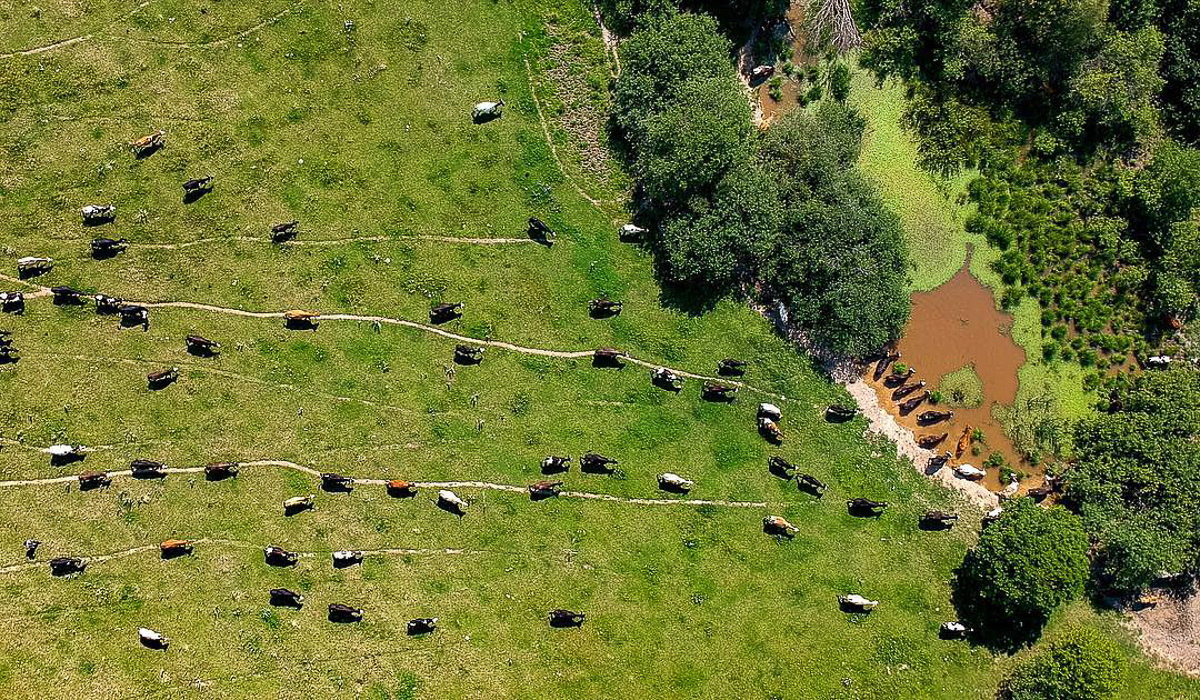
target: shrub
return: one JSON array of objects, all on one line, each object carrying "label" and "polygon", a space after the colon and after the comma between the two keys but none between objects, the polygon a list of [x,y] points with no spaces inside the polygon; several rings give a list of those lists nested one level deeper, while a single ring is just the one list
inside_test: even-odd
[{"label": "shrub", "polygon": [[1009,700],[1107,700],[1115,696],[1122,685],[1125,673],[1125,662],[1114,642],[1092,629],[1079,627],[1071,630],[1040,648],[1018,666],[1006,684]]},{"label": "shrub", "polygon": [[830,75],[830,91],[833,98],[840,102],[844,102],[849,97],[851,88],[851,73],[849,67],[843,62],[838,62],[834,66]]}]

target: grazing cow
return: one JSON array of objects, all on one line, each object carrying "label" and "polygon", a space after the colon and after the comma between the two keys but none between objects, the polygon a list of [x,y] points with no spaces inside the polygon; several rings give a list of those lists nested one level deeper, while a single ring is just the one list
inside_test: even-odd
[{"label": "grazing cow", "polygon": [[878,382],[883,375],[883,374],[892,363],[900,358],[902,354],[898,353],[887,353],[876,364],[873,374],[873,379]]},{"label": "grazing cow", "polygon": [[1147,357],[1146,365],[1150,367],[1161,368],[1168,367],[1173,360],[1172,356],[1166,355],[1156,355]]},{"label": "grazing cow", "polygon": [[14,347],[7,346],[3,347],[0,347],[0,364],[5,363],[16,363],[19,359],[19,351]]},{"label": "grazing cow", "polygon": [[773,515],[768,515],[763,518],[763,527],[765,532],[774,535],[788,537],[792,537],[800,530],[782,517]]},{"label": "grazing cow", "polygon": [[335,568],[342,568],[362,563],[364,555],[363,551],[351,550],[339,550],[332,553],[333,564]]},{"label": "grazing cow", "polygon": [[104,205],[99,205],[93,204],[84,206],[81,210],[82,218],[84,225],[95,225],[110,222],[115,218],[115,206],[110,204]]},{"label": "grazing cow", "polygon": [[442,303],[435,306],[430,309],[429,316],[432,323],[438,324],[450,321],[461,317],[464,306],[462,302],[456,303]]},{"label": "grazing cow", "polygon": [[484,123],[502,117],[502,109],[505,103],[503,99],[496,101],[487,101],[476,103],[472,110],[472,120],[476,123]]},{"label": "grazing cow", "polygon": [[24,545],[26,553],[26,558],[31,560],[35,558],[37,549],[41,546],[41,541],[34,539],[28,539],[24,541]]},{"label": "grazing cow", "polygon": [[431,633],[436,629],[438,618],[419,618],[408,621],[406,627],[408,635],[413,636]]},{"label": "grazing cow", "polygon": [[985,527],[997,521],[1002,516],[1003,508],[998,506],[985,514],[980,523]]},{"label": "grazing cow", "polygon": [[214,356],[218,353],[221,346],[218,342],[210,340],[200,336],[190,335],[185,338],[185,342],[188,352],[194,355],[205,357],[210,357]]},{"label": "grazing cow", "polygon": [[674,492],[685,493],[691,490],[694,486],[694,481],[682,477],[677,474],[669,472],[658,474],[657,478],[660,489]]},{"label": "grazing cow", "polygon": [[798,488],[808,492],[819,497],[823,495],[827,487],[825,483],[808,474],[801,474],[797,476],[797,482]]},{"label": "grazing cow", "polygon": [[461,344],[455,346],[455,352],[454,359],[457,364],[468,365],[479,364],[482,360],[484,353],[484,347]]},{"label": "grazing cow", "polygon": [[291,221],[274,224],[270,228],[270,233],[271,241],[275,243],[282,243],[294,239],[298,232],[298,220]]},{"label": "grazing cow", "polygon": [[316,330],[318,323],[319,313],[302,310],[290,310],[284,313],[285,325],[288,329],[304,330]]},{"label": "grazing cow", "polygon": [[45,274],[52,270],[54,263],[53,258],[28,256],[18,259],[17,264],[18,276],[22,279],[24,279]]},{"label": "grazing cow", "polygon": [[92,258],[99,259],[107,259],[125,251],[128,246],[127,239],[95,238],[90,243]]},{"label": "grazing cow", "polygon": [[145,646],[152,649],[165,650],[169,645],[169,639],[160,633],[141,626],[138,630],[139,640]]},{"label": "grazing cow", "polygon": [[83,299],[84,293],[69,287],[63,286],[56,286],[51,288],[51,292],[53,296],[53,303],[57,305],[78,305],[83,303]]},{"label": "grazing cow", "polygon": [[10,291],[6,292],[0,292],[0,310],[12,313],[21,313],[24,309],[24,294],[19,291]]},{"label": "grazing cow", "polygon": [[164,558],[170,558],[192,553],[194,546],[193,541],[180,539],[168,539],[160,544],[160,555]]},{"label": "grazing cow", "polygon": [[939,630],[939,638],[949,640],[964,638],[974,630],[957,621],[948,621],[941,624]]},{"label": "grazing cow", "polygon": [[1033,498],[1036,502],[1040,502],[1046,499],[1053,492],[1054,488],[1051,484],[1045,484],[1044,485],[1028,490],[1026,494],[1028,497]]},{"label": "grazing cow", "polygon": [[233,462],[221,462],[219,463],[212,463],[205,466],[204,471],[207,479],[211,481],[215,481],[237,476],[239,469],[238,464]]},{"label": "grazing cow", "polygon": [[270,590],[270,604],[274,606],[301,608],[304,602],[304,596],[297,592],[284,588],[274,588]]},{"label": "grazing cow", "polygon": [[297,553],[288,551],[276,546],[270,546],[263,549],[266,563],[272,566],[291,566],[297,563],[299,557]]},{"label": "grazing cow", "polygon": [[782,443],[784,435],[782,430],[776,422],[766,417],[761,417],[758,421],[759,432],[769,441],[777,445]]},{"label": "grazing cow", "polygon": [[323,473],[320,475],[323,490],[345,492],[352,490],[354,479],[349,477],[334,473]]},{"label": "grazing cow", "polygon": [[683,378],[670,369],[664,368],[657,368],[650,372],[651,381],[654,385],[667,390],[677,392],[681,390],[684,382]]},{"label": "grazing cow", "polygon": [[769,471],[774,475],[785,480],[789,480],[793,477],[796,467],[783,458],[778,456],[771,456],[768,460]]},{"label": "grazing cow", "polygon": [[83,472],[77,477],[81,490],[89,490],[101,487],[107,487],[111,485],[111,477],[105,472]]},{"label": "grazing cow", "polygon": [[149,314],[148,309],[140,305],[124,304],[119,309],[120,323],[122,327],[127,327],[141,325],[144,329],[148,329],[149,323]]},{"label": "grazing cow", "polygon": [[457,514],[463,514],[469,506],[468,502],[454,493],[453,491],[446,489],[442,489],[438,491],[438,505]]},{"label": "grazing cow", "polygon": [[623,309],[623,302],[619,301],[614,301],[603,299],[594,299],[589,302],[589,314],[595,318],[605,318],[619,315]]},{"label": "grazing cow", "polygon": [[64,576],[82,572],[86,569],[87,563],[85,559],[78,557],[55,557],[48,562],[53,576]]},{"label": "grazing cow", "polygon": [[585,614],[581,612],[576,612],[564,609],[554,609],[549,612],[549,620],[552,627],[578,627],[582,625],[585,620]]},{"label": "grazing cow", "polygon": [[161,147],[165,141],[165,131],[161,130],[156,130],[155,132],[137,139],[129,144],[137,157],[142,157]]},{"label": "grazing cow", "polygon": [[85,455],[85,449],[82,445],[60,444],[55,444],[46,449],[52,458],[64,459],[73,458],[79,458]]},{"label": "grazing cow", "polygon": [[942,442],[948,437],[948,432],[936,435],[932,434],[922,435],[917,438],[917,444],[924,449],[932,449]]},{"label": "grazing cow", "polygon": [[914,367],[909,367],[905,373],[894,373],[885,378],[883,382],[885,386],[892,388],[897,387],[903,384],[917,372]]},{"label": "grazing cow", "polygon": [[757,415],[758,418],[767,418],[774,421],[779,421],[782,417],[782,412],[779,407],[773,404],[764,402],[759,404]]},{"label": "grazing cow", "polygon": [[918,422],[925,425],[932,424],[952,419],[954,414],[953,411],[943,411],[929,410],[918,415]]},{"label": "grazing cow", "polygon": [[398,479],[393,479],[386,484],[387,493],[394,497],[414,497],[418,486],[414,482]]},{"label": "grazing cow", "polygon": [[713,382],[705,382],[702,388],[702,395],[705,400],[731,402],[735,399],[739,387],[730,385],[721,384]]},{"label": "grazing cow", "polygon": [[864,613],[869,612],[875,608],[879,603],[879,601],[869,599],[857,594],[838,596],[839,605],[845,610]]},{"label": "grazing cow", "polygon": [[164,478],[166,475],[166,465],[160,462],[142,459],[136,459],[131,462],[131,475],[135,478],[149,479],[150,478]]},{"label": "grazing cow", "polygon": [[954,470],[959,477],[970,480],[982,480],[986,475],[986,470],[975,467],[969,464],[959,464]]},{"label": "grazing cow", "polygon": [[106,315],[116,314],[124,304],[124,300],[114,297],[102,294],[97,294],[93,296],[97,314]]},{"label": "grazing cow", "polygon": [[955,457],[961,458],[965,452],[969,449],[972,441],[973,428],[969,425],[966,425],[957,443],[954,451]]},{"label": "grazing cow", "polygon": [[626,223],[619,228],[619,239],[623,241],[635,241],[640,240],[648,233],[648,229],[636,225],[632,223]]},{"label": "grazing cow", "polygon": [[825,415],[827,421],[834,422],[842,422],[847,421],[854,417],[858,412],[856,408],[851,408],[838,405],[831,405],[827,407]]},{"label": "grazing cow", "polygon": [[565,472],[569,470],[572,458],[568,456],[556,456],[552,455],[544,458],[541,464],[543,474],[548,474]]},{"label": "grazing cow", "polygon": [[906,415],[914,410],[923,402],[931,396],[931,392],[927,390],[917,396],[906,400],[899,405],[899,410],[902,415]]},{"label": "grazing cow", "polygon": [[757,85],[765,81],[773,75],[775,71],[774,65],[764,64],[755,67],[751,72],[750,77],[750,85]]},{"label": "grazing cow", "polygon": [[552,229],[543,221],[535,216],[528,219],[528,231],[530,236],[536,239],[548,242],[553,241],[556,237],[556,232]]},{"label": "grazing cow", "polygon": [[333,603],[328,605],[328,619],[332,622],[356,622],[362,620],[363,610],[358,608],[339,603]]},{"label": "grazing cow", "polygon": [[311,494],[289,497],[283,501],[283,506],[286,514],[292,514],[297,513],[303,510],[309,510],[315,507],[315,495]]},{"label": "grazing cow", "polygon": [[889,505],[887,502],[876,501],[866,498],[858,497],[847,501],[848,510],[851,515],[862,515],[876,517],[880,517]]},{"label": "grazing cow", "polygon": [[184,191],[185,197],[189,199],[198,197],[212,190],[214,177],[211,175],[193,179],[184,182],[182,186]]},{"label": "grazing cow", "polygon": [[599,367],[615,367],[619,368],[624,366],[623,358],[627,357],[627,353],[613,348],[601,348],[594,351],[593,356],[593,365]]},{"label": "grazing cow", "polygon": [[532,500],[540,500],[559,496],[559,489],[563,483],[562,481],[540,481],[532,484],[528,487],[529,492]]},{"label": "grazing cow", "polygon": [[892,392],[892,399],[897,400],[901,399],[920,389],[924,388],[926,384],[925,380],[920,381],[904,385]]},{"label": "grazing cow", "polygon": [[581,456],[579,460],[581,471],[592,473],[604,473],[611,474],[615,470],[611,467],[620,463],[616,460],[593,452],[589,452]]},{"label": "grazing cow", "polygon": [[959,515],[955,513],[945,512],[938,510],[931,510],[922,515],[918,524],[924,529],[950,529],[959,519]]},{"label": "grazing cow", "polygon": [[723,376],[743,376],[748,366],[748,362],[732,358],[725,358],[718,362],[718,373]]}]

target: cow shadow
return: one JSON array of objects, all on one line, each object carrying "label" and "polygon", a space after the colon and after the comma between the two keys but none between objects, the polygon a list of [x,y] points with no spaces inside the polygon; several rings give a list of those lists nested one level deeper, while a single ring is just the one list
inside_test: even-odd
[{"label": "cow shadow", "polygon": [[550,465],[542,464],[541,469],[541,473],[544,475],[550,475],[564,473],[568,472],[570,468],[570,463],[566,463],[561,465],[551,464]]},{"label": "cow shadow", "polygon": [[150,157],[150,156],[164,148],[162,144],[157,144],[139,150],[135,152],[135,159],[140,161]]},{"label": "cow shadow", "polygon": [[798,480],[797,481],[797,489],[819,499],[823,498],[825,490],[824,487],[819,487],[813,484]]},{"label": "cow shadow", "polygon": [[148,380],[148,389],[152,391],[160,391],[168,387],[176,381],[177,381],[177,377],[173,376],[157,380]]},{"label": "cow shadow", "polygon": [[539,244],[547,247],[548,248],[552,247],[554,243],[554,238],[551,237],[531,226],[527,232],[529,238]]},{"label": "cow shadow", "polygon": [[86,492],[109,487],[112,483],[106,480],[93,483],[79,483],[79,490],[82,492]]},{"label": "cow shadow", "polygon": [[282,556],[273,554],[266,557],[266,563],[270,566],[280,568],[287,568],[297,566],[298,561],[294,559],[289,559]]},{"label": "cow shadow", "polygon": [[855,415],[855,412],[846,413],[835,410],[827,409],[825,413],[825,421],[831,423],[844,423],[853,419]]},{"label": "cow shadow", "polygon": [[341,559],[333,558],[333,568],[339,570],[349,568],[361,564],[362,560],[357,558],[351,559]]},{"label": "cow shadow", "polygon": [[790,540],[794,538],[795,534],[787,530],[776,527],[764,522],[762,526],[762,531],[766,534],[781,540]]},{"label": "cow shadow", "polygon": [[880,518],[886,509],[876,508],[860,505],[848,504],[847,509],[850,516],[861,518]]},{"label": "cow shadow", "polygon": [[479,365],[482,361],[482,355],[468,355],[456,352],[453,359],[454,363],[461,366],[472,366]]},{"label": "cow shadow", "polygon": [[147,332],[149,328],[149,322],[138,319],[134,319],[122,317],[119,322],[120,327],[123,329],[132,329],[140,326],[144,332]]},{"label": "cow shadow", "polygon": [[660,389],[674,393],[678,393],[682,391],[682,386],[669,381],[663,378],[652,376],[652,384]]},{"label": "cow shadow", "polygon": [[614,465],[590,464],[581,463],[580,468],[581,472],[590,474],[609,475],[614,474],[616,470]]},{"label": "cow shadow", "polygon": [[530,501],[537,502],[555,498],[557,494],[552,491],[536,491],[530,490]]},{"label": "cow shadow", "polygon": [[285,319],[285,327],[289,330],[294,330],[299,331],[310,330],[315,331],[318,325],[317,321],[310,319]]},{"label": "cow shadow", "polygon": [[92,260],[100,261],[112,259],[118,256],[123,251],[115,249],[105,249],[99,250],[93,249],[91,253]]},{"label": "cow shadow", "polygon": [[274,593],[271,593],[270,604],[275,607],[283,607],[298,610],[303,607],[303,603],[289,596],[285,596]]},{"label": "cow shadow", "polygon": [[185,548],[173,548],[173,549],[160,550],[160,559],[165,560],[171,560],[186,556],[191,552]]},{"label": "cow shadow", "polygon": [[199,200],[212,191],[212,187],[185,192],[182,199],[182,204],[189,205]]},{"label": "cow shadow", "polygon": [[285,517],[293,517],[307,511],[312,510],[315,506],[312,504],[300,504],[302,505],[290,506],[285,506],[284,511]]},{"label": "cow shadow", "polygon": [[865,609],[861,607],[845,601],[839,601],[839,609],[844,613],[864,615],[869,615],[872,611],[869,609]]},{"label": "cow shadow", "polygon": [[500,113],[480,113],[482,114],[473,115],[472,122],[477,125],[486,124],[501,118],[502,114]]},{"label": "cow shadow", "polygon": [[56,565],[51,562],[51,576],[58,578],[63,578],[82,573],[87,569],[87,562],[83,562],[77,566],[62,564]]},{"label": "cow shadow", "polygon": [[557,629],[578,628],[582,626],[583,620],[572,618],[558,618],[552,617],[550,620],[550,626]]},{"label": "cow shadow", "polygon": [[64,307],[67,306],[82,306],[84,302],[80,295],[54,295],[51,302],[56,306]]},{"label": "cow shadow", "polygon": [[773,463],[768,463],[768,469],[769,473],[778,478],[785,481],[789,481],[794,477],[784,465]]},{"label": "cow shadow", "polygon": [[50,461],[51,465],[56,467],[69,465],[83,461],[86,457],[86,453],[70,453],[72,454],[60,455],[51,455]]},{"label": "cow shadow", "polygon": [[386,488],[388,496],[393,498],[410,499],[416,497],[416,489],[411,487],[405,488],[396,488],[389,485]]},{"label": "cow shadow", "polygon": [[47,271],[42,269],[33,269],[29,270],[18,270],[18,278],[23,281],[37,277],[47,273]]},{"label": "cow shadow", "polygon": [[465,516],[465,511],[458,506],[442,499],[438,499],[436,502],[436,506],[440,509],[446,512],[461,518]]},{"label": "cow shadow", "polygon": [[658,485],[661,491],[678,495],[687,495],[691,490],[681,485],[676,485],[667,483],[660,481]]},{"label": "cow shadow", "polygon": [[611,319],[621,314],[621,307],[614,308],[589,308],[589,316],[593,319],[598,320]]},{"label": "cow shadow", "polygon": [[944,523],[938,520],[931,520],[921,519],[918,523],[918,528],[923,531],[930,532],[942,532],[951,530],[953,527],[953,523]]},{"label": "cow shadow", "polygon": [[166,478],[166,473],[161,471],[151,471],[134,471],[130,473],[131,478],[137,480],[148,481],[161,480]]},{"label": "cow shadow", "polygon": [[140,637],[141,644],[148,649],[159,650],[165,650],[169,644],[162,640],[154,640]]},{"label": "cow shadow", "polygon": [[212,349],[199,346],[195,346],[189,345],[187,348],[187,352],[193,356],[200,358],[204,358],[208,359],[216,357],[217,353]]},{"label": "cow shadow", "polygon": [[115,220],[115,216],[110,215],[99,217],[95,217],[81,220],[84,228],[94,228],[112,223]]},{"label": "cow shadow", "polygon": [[217,482],[236,477],[236,473],[224,471],[205,472],[205,480],[211,482]]},{"label": "cow shadow", "polygon": [[320,489],[323,492],[332,494],[337,493],[347,494],[351,493],[354,489],[353,485],[327,482],[322,482]]},{"label": "cow shadow", "polygon": [[626,363],[619,357],[613,357],[594,355],[592,361],[593,368],[612,369],[625,369]]},{"label": "cow shadow", "polygon": [[0,353],[0,365],[16,364],[20,359],[18,355],[9,353]]}]

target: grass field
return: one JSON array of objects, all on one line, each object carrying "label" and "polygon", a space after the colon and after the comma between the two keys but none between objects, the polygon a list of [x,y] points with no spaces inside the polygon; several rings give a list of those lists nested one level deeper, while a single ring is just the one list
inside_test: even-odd
[{"label": "grass field", "polygon": [[[656,489],[654,474],[672,470],[697,481],[693,499],[765,503],[757,506],[661,504],[567,498],[534,503],[519,492],[456,486],[472,504],[462,519],[435,508],[430,488],[400,500],[367,483],[348,494],[324,494],[311,474],[280,466],[246,466],[236,479],[216,483],[178,472],[159,482],[117,478],[110,489],[84,492],[71,483],[0,487],[0,696],[7,698],[242,697],[513,697],[980,698],[990,696],[1012,660],[936,636],[939,623],[951,618],[948,578],[971,541],[978,513],[950,533],[920,532],[915,517],[929,507],[965,508],[893,457],[891,446],[864,440],[860,421],[834,426],[820,419],[825,404],[846,398],[747,308],[731,301],[697,317],[663,303],[646,253],[616,241],[620,177],[583,176],[572,169],[586,159],[564,151],[568,180],[550,150],[537,107],[575,104],[554,94],[545,70],[556,37],[596,37],[590,7],[567,0],[309,4],[129,2],[5,4],[0,49],[0,240],[9,276],[19,255],[52,255],[58,265],[36,285],[67,285],[152,302],[183,301],[261,313],[293,308],[424,322],[433,302],[464,301],[465,317],[443,327],[456,334],[558,352],[616,346],[646,361],[709,376],[726,355],[750,359],[749,385],[733,405],[703,402],[695,380],[676,396],[651,388],[643,366],[597,370],[588,360],[489,348],[480,366],[453,366],[454,341],[421,328],[328,318],[314,332],[286,331],[281,320],[178,307],[153,308],[149,330],[119,330],[115,319],[35,298],[23,316],[0,316],[23,357],[0,368],[0,480],[65,477],[85,469],[123,471],[134,457],[190,468],[211,461],[284,461],[361,478],[483,482],[521,487],[538,479],[541,457],[595,450],[621,459],[617,475],[565,474],[570,491],[639,499],[679,499]],[[1155,669],[1127,645],[1134,669],[1125,697],[1195,698],[1200,685]],[[764,463],[779,453],[831,485],[821,501],[769,476]],[[234,237],[263,237],[270,222],[300,219],[301,241],[387,236],[388,240],[279,247]],[[772,449],[754,431],[754,403],[773,395],[785,412],[786,443]],[[447,242],[433,237],[521,238],[532,214],[559,230],[556,244]],[[105,556],[76,578],[52,579],[44,562],[53,555]],[[94,447],[82,464],[54,468],[38,449],[62,441]],[[95,262],[85,252],[93,235],[124,236],[137,245],[115,259]],[[879,521],[847,516],[845,497],[883,498],[895,504]],[[79,206],[109,201],[118,207],[116,223],[92,230],[79,225]],[[839,613],[835,596],[854,590],[884,601],[869,617]],[[135,161],[125,143],[158,127],[168,131],[166,149]],[[587,611],[588,621],[578,630],[551,630],[544,615],[555,606]],[[767,513],[781,514],[802,528],[796,539],[779,543],[760,531]],[[199,539],[194,556],[164,562],[153,547],[170,536]],[[269,607],[265,591],[279,585],[303,591],[309,603],[300,611]],[[586,302],[603,294],[626,302],[623,314],[605,322],[587,318]],[[204,360],[184,353],[183,338],[195,332],[223,343],[221,356]],[[309,554],[290,570],[269,567],[258,549],[270,544]],[[474,101],[505,98],[504,118],[478,127],[468,117]],[[333,601],[364,607],[364,621],[342,626],[325,621],[324,606]],[[181,202],[181,181],[211,172],[216,190],[191,204]],[[145,373],[175,365],[182,378],[164,391],[147,390]],[[137,627],[159,629],[173,640],[165,653],[138,646]],[[338,548],[370,551],[363,565],[335,571],[329,554]],[[1120,633],[1113,620],[1079,606],[1054,624],[1079,620]],[[429,637],[407,638],[406,619],[439,616],[441,628]],[[316,493],[316,510],[285,518],[283,498]],[[36,567],[24,567],[21,542],[32,536],[44,541]],[[561,152],[577,146],[558,124],[547,125]]]}]

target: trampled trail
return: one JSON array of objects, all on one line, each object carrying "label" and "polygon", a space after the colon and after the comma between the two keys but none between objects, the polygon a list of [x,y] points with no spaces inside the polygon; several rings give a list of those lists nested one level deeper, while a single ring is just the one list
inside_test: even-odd
[{"label": "trampled trail", "polygon": [[277,243],[266,237],[236,236],[203,238],[180,243],[129,243],[129,249],[160,250],[178,250],[201,246],[231,242],[239,242],[278,245],[282,247],[327,247],[361,242],[384,243],[403,243],[409,241],[426,241],[459,244],[489,245],[528,244],[540,244],[536,240],[529,238],[493,238],[422,235],[402,236],[370,236],[327,239],[302,239]]},{"label": "trampled trail", "polygon": [[[97,36],[96,32],[86,34],[62,40],[48,44],[23,50],[0,54],[0,59],[7,59],[22,56],[36,55],[91,40]],[[132,10],[108,24],[109,27],[125,20],[139,12],[150,4],[150,0],[145,0]]]}]

